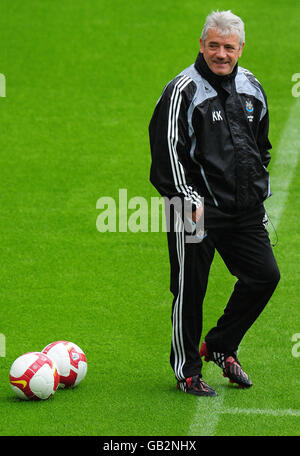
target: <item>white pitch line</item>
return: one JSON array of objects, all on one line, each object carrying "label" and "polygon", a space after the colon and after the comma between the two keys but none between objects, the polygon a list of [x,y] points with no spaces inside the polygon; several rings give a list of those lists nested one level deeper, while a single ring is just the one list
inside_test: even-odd
[{"label": "white pitch line", "polygon": [[265,202],[265,206],[275,228],[279,225],[281,215],[289,194],[289,187],[294,175],[294,172],[298,164],[300,145],[299,125],[300,113],[300,98],[297,98],[291,109],[290,114],[280,140],[279,146],[278,146],[274,163],[271,160],[271,175],[270,179],[273,195]]},{"label": "white pitch line", "polygon": [[222,410],[218,413],[223,414],[239,414],[254,415],[275,416],[287,416],[300,417],[300,410],[285,409],[277,409],[279,410],[271,409],[251,409],[229,408],[227,409]]},{"label": "white pitch line", "polygon": [[[300,117],[300,98],[297,98],[292,107],[287,121],[281,137],[274,161],[271,161],[271,189],[274,195],[266,201],[265,206],[274,227],[277,228],[289,193],[289,187],[294,175],[294,171],[297,167],[300,148],[299,121]],[[216,397],[206,399],[210,402],[203,401],[203,398],[198,398],[197,408],[191,423],[188,435],[209,436],[214,436],[216,431],[220,415],[227,413],[223,406],[225,396],[225,392]],[[235,409],[238,410],[248,410],[246,409]],[[257,409],[247,409],[250,410],[259,410]]]}]

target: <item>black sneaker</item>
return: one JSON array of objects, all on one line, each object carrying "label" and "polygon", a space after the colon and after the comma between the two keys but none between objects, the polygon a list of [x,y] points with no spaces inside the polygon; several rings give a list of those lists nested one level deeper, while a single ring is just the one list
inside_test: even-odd
[{"label": "black sneaker", "polygon": [[203,342],[200,349],[200,357],[204,356],[206,362],[212,361],[216,364],[223,369],[223,376],[229,378],[230,383],[237,383],[240,388],[248,388],[252,386],[252,382],[247,374],[243,370],[235,352],[231,354],[222,353],[216,352],[212,352],[208,351],[207,347],[206,342]]},{"label": "black sneaker", "polygon": [[202,379],[200,375],[195,375],[184,380],[180,381],[177,382],[177,388],[187,393],[199,396],[217,396],[217,394],[215,390],[205,383]]}]

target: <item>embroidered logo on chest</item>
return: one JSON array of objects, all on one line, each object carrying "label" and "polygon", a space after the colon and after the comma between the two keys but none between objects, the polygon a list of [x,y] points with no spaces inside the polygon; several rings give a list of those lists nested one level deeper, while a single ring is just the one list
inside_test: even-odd
[{"label": "embroidered logo on chest", "polygon": [[245,106],[246,104],[246,110],[247,112],[252,113],[254,110],[253,104],[251,100],[250,99],[246,99]]},{"label": "embroidered logo on chest", "polygon": [[[252,102],[248,97],[245,102],[245,108],[247,112],[247,113],[252,114],[254,111],[254,107]],[[248,120],[249,122],[253,122],[254,116],[252,115],[247,115]]]}]

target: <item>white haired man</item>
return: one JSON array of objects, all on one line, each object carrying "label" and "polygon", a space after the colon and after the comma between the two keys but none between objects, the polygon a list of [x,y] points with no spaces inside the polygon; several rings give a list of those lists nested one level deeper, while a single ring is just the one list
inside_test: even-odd
[{"label": "white haired man", "polygon": [[[241,387],[249,387],[253,384],[243,369],[237,357],[238,347],[243,337],[260,314],[271,297],[278,283],[280,276],[265,224],[265,211],[263,203],[271,194],[267,167],[269,163],[271,145],[268,139],[269,119],[266,97],[262,87],[252,73],[238,65],[245,43],[244,23],[230,11],[215,11],[207,17],[200,39],[200,52],[194,64],[184,70],[167,85],[157,103],[149,127],[152,162],[150,176],[151,182],[165,198],[179,197],[181,201],[189,201],[192,205],[192,219],[197,223],[204,213],[204,225],[206,234],[199,243],[187,242],[187,233],[178,211],[174,210],[172,214],[174,223],[169,223],[168,242],[171,271],[171,291],[174,297],[172,308],[172,337],[170,361],[180,390],[199,396],[216,396],[217,392],[202,380],[202,357],[217,364],[232,383],[236,383]],[[202,306],[206,291],[209,272],[215,250],[219,253],[228,269],[237,279],[234,289],[223,313],[213,328],[207,333],[199,351],[202,329]]]}]

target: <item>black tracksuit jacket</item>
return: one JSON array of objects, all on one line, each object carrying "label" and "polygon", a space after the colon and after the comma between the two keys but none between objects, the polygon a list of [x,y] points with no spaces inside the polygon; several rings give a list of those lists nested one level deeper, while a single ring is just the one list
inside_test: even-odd
[{"label": "black tracksuit jacket", "polygon": [[233,214],[255,208],[271,195],[269,176],[267,169],[270,158],[269,151],[272,147],[268,139],[269,119],[266,97],[262,87],[252,73],[237,64],[230,75],[222,76],[215,75],[208,67],[201,53],[194,64],[184,70],[167,85],[158,101],[149,126],[150,143],[152,159],[150,180],[162,196],[170,197],[179,196],[192,202],[195,208],[201,205],[200,197],[204,197],[205,205],[213,206],[223,212]]}]

